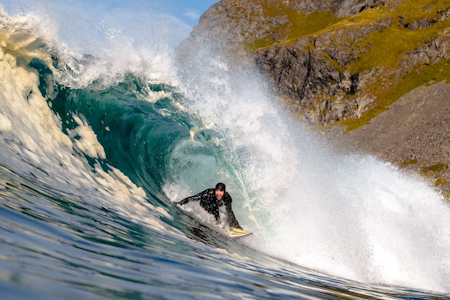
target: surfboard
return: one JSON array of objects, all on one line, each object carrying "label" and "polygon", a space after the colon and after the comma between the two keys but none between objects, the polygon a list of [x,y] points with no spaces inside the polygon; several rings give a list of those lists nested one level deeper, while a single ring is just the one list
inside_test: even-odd
[{"label": "surfboard", "polygon": [[238,237],[246,236],[247,235],[252,234],[252,232],[241,229],[235,228],[230,228],[230,230],[228,236],[233,238]]}]

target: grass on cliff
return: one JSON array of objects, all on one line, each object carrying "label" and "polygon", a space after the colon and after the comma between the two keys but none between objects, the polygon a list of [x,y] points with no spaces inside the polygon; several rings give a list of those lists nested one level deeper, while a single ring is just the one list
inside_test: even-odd
[{"label": "grass on cliff", "polygon": [[[436,5],[433,9],[427,10],[427,16],[424,16],[422,10],[417,7],[417,3],[413,1],[404,1],[399,9],[391,12],[384,17],[387,18],[392,18],[391,25],[381,32],[373,31],[368,39],[364,40],[362,46],[370,44],[370,51],[360,56],[359,60],[349,65],[349,70],[354,74],[377,67],[382,66],[396,68],[400,59],[402,54],[413,50],[419,46],[429,42],[435,37],[439,35],[442,30],[446,29],[450,25],[449,21],[440,22],[425,29],[419,29],[412,31],[401,25],[409,22],[405,21],[414,17],[416,21],[425,18],[431,18],[436,17],[437,11],[441,7]],[[419,11],[418,15],[414,14],[414,7]],[[436,1],[420,1],[422,6],[424,2],[438,2]],[[404,5],[409,9],[402,9]]]},{"label": "grass on cliff", "polygon": [[395,82],[388,75],[390,70],[400,68],[399,63],[404,54],[430,42],[450,26],[450,21],[439,22],[427,28],[411,31],[403,26],[416,20],[437,18],[438,10],[448,8],[445,1],[430,0],[426,1],[419,1],[405,0],[396,9],[378,17],[391,19],[391,25],[381,32],[373,31],[368,38],[354,47],[359,47],[370,44],[370,50],[366,53],[360,55],[358,61],[354,62],[347,66],[353,75],[379,67],[383,67],[386,71],[383,75],[379,76],[374,83],[368,85],[370,93],[377,97],[375,104],[359,118],[351,118],[337,123],[343,125],[347,125],[347,132],[366,124],[373,118],[384,111],[393,103],[405,94],[420,86],[444,80],[450,81],[450,64],[448,60],[435,65],[425,65],[417,69],[409,70],[409,74]]},{"label": "grass on cliff", "polygon": [[413,72],[405,76],[398,82],[389,86],[383,86],[383,83],[379,81],[369,86],[371,93],[377,97],[377,100],[374,107],[365,112],[360,118],[353,118],[338,122],[341,125],[347,125],[346,131],[349,132],[366,124],[373,118],[379,114],[387,110],[387,107],[392,104],[402,96],[418,87],[435,83],[445,80],[450,84],[450,60],[446,60],[442,62],[434,65],[425,65],[417,72]]},{"label": "grass on cliff", "polygon": [[391,19],[391,25],[381,32],[373,31],[368,39],[363,42],[371,44],[371,50],[367,53],[361,56],[359,61],[351,65],[351,69],[355,72],[361,70],[372,68],[375,66],[394,66],[403,52],[410,51],[431,38],[438,35],[440,31],[448,27],[449,22],[440,22],[425,29],[419,29],[411,31],[404,26],[417,20],[432,19],[436,18],[439,10],[450,8],[446,0],[403,0],[401,4],[393,10],[378,14],[368,15],[358,14],[359,18],[371,19],[375,21],[380,21],[383,19]]},{"label": "grass on cliff", "polygon": [[402,167],[406,167],[412,165],[417,164],[418,160],[417,159],[413,159],[411,160],[402,162],[400,165]]},{"label": "grass on cliff", "polygon": [[422,167],[422,171],[426,173],[429,172],[440,172],[448,169],[448,164],[437,164],[430,166],[426,167]]},{"label": "grass on cliff", "polygon": [[259,49],[271,46],[280,41],[284,42],[296,40],[301,37],[306,36],[319,31],[332,25],[339,22],[341,19],[335,16],[333,12],[321,12],[317,11],[309,14],[299,13],[293,9],[286,6],[282,3],[267,5],[264,3],[262,4],[265,15],[270,17],[281,16],[287,17],[289,21],[285,24],[278,27],[268,36],[245,44],[246,50],[250,53],[252,53]]},{"label": "grass on cliff", "polygon": [[290,8],[287,13],[292,23],[289,29],[289,34],[287,38],[289,40],[295,39],[301,37],[317,32],[333,24],[338,23],[341,19],[335,16],[333,12],[321,12],[317,11],[307,15],[298,13]]},{"label": "grass on cliff", "polygon": [[[422,176],[430,178],[434,181],[434,185],[437,187],[441,187],[447,185],[448,182],[447,179],[443,178],[440,173],[448,169],[448,164],[440,163],[441,164],[437,164],[429,166],[425,166],[421,168],[422,172]],[[447,200],[450,200],[449,195],[450,197],[450,190],[447,194],[448,195],[443,195],[447,197]]]}]

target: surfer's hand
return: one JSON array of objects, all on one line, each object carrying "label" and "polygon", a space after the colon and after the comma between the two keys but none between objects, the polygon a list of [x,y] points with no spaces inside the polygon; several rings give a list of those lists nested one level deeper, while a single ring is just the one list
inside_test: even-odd
[{"label": "surfer's hand", "polygon": [[181,205],[180,206],[182,205],[181,202],[181,201],[177,201],[179,202],[173,202],[177,205]]}]

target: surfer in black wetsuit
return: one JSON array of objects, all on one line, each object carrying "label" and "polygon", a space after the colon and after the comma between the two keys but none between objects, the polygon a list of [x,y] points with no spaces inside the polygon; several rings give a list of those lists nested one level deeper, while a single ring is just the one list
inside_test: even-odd
[{"label": "surfer in black wetsuit", "polygon": [[216,189],[211,188],[193,196],[184,199],[180,201],[175,203],[179,205],[183,205],[191,201],[200,201],[200,206],[215,217],[216,221],[219,222],[220,220],[219,207],[225,205],[227,214],[227,219],[229,227],[237,228],[242,229],[235,217],[232,208],[232,199],[228,192],[225,191],[226,186],[222,183],[218,183],[215,188]]}]

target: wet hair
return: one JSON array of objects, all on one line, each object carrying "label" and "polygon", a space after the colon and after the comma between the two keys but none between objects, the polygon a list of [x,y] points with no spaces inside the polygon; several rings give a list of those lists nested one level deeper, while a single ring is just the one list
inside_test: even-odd
[{"label": "wet hair", "polygon": [[215,188],[216,190],[220,190],[224,192],[225,192],[226,187],[225,184],[222,183],[218,183]]}]

